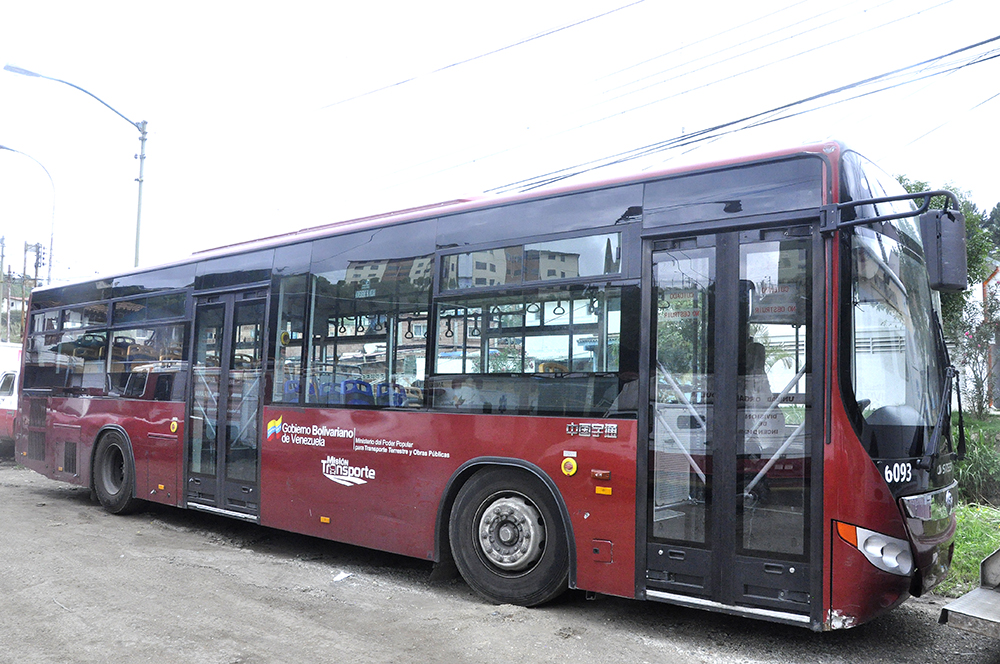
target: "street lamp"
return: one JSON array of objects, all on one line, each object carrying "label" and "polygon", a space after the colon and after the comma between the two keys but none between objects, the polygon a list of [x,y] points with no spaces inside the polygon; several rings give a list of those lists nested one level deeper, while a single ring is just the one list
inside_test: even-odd
[{"label": "street lamp", "polygon": [[52,190],[52,203],[50,229],[50,238],[48,256],[48,268],[47,283],[51,285],[52,279],[54,232],[55,210],[55,190],[53,178],[47,169],[42,163],[32,156],[28,154],[4,145],[0,145],[0,150],[4,150],[19,154],[28,158],[35,162],[45,173],[49,179]]},{"label": "street lamp", "polygon": [[[139,131],[141,147],[139,156],[138,201],[136,227],[134,267],[138,267],[139,261],[141,214],[144,162],[145,158],[145,146],[147,135],[147,121],[134,122],[92,93],[72,83],[59,79],[46,76],[8,64],[3,67],[5,71],[32,77],[36,77],[62,83],[83,92],[96,100],[125,120]],[[51,269],[51,255],[50,257],[50,271]]]}]

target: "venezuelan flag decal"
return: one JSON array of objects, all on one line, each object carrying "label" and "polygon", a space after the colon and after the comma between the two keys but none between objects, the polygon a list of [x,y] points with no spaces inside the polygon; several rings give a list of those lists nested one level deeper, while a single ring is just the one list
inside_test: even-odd
[{"label": "venezuelan flag decal", "polygon": [[267,431],[267,439],[271,440],[275,438],[280,434],[282,426],[282,417],[277,418],[279,419],[269,421]]}]

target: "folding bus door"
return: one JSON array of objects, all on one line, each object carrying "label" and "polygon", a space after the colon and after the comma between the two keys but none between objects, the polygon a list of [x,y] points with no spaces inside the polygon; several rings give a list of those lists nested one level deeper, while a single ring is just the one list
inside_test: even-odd
[{"label": "folding bus door", "polygon": [[219,510],[255,519],[259,513],[259,434],[264,367],[264,351],[266,300],[267,290],[201,296],[197,298],[194,331],[194,349],[192,357],[192,391],[186,454],[187,506],[212,511]]},{"label": "folding bus door", "polygon": [[656,241],[652,247],[649,323],[649,434],[646,593],[650,598],[745,613],[769,612],[781,620],[808,623],[810,610],[810,542],[811,424],[815,421],[808,358],[813,337],[810,321],[812,227],[749,231]]}]

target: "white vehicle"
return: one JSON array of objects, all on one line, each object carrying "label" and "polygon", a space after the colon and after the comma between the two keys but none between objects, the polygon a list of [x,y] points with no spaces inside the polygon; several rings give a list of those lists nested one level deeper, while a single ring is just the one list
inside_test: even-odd
[{"label": "white vehicle", "polygon": [[14,423],[17,411],[17,379],[21,363],[21,354],[22,350],[20,344],[8,343],[0,343],[0,442],[12,441],[14,437]]}]

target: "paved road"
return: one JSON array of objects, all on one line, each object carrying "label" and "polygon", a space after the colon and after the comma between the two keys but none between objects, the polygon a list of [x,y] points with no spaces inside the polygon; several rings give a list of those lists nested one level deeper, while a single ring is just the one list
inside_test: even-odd
[{"label": "paved road", "polygon": [[851,631],[826,634],[662,605],[607,598],[588,601],[577,592],[539,609],[489,605],[476,597],[459,578],[437,580],[429,563],[284,533],[198,513],[158,507],[127,517],[110,516],[89,500],[89,491],[51,481],[0,459],[0,662],[205,662],[221,664],[287,662],[474,662],[481,664],[600,661],[605,663],[780,662],[943,662],[969,664],[1000,662],[1000,643],[936,625],[937,608],[925,601],[908,602],[887,617]]}]

